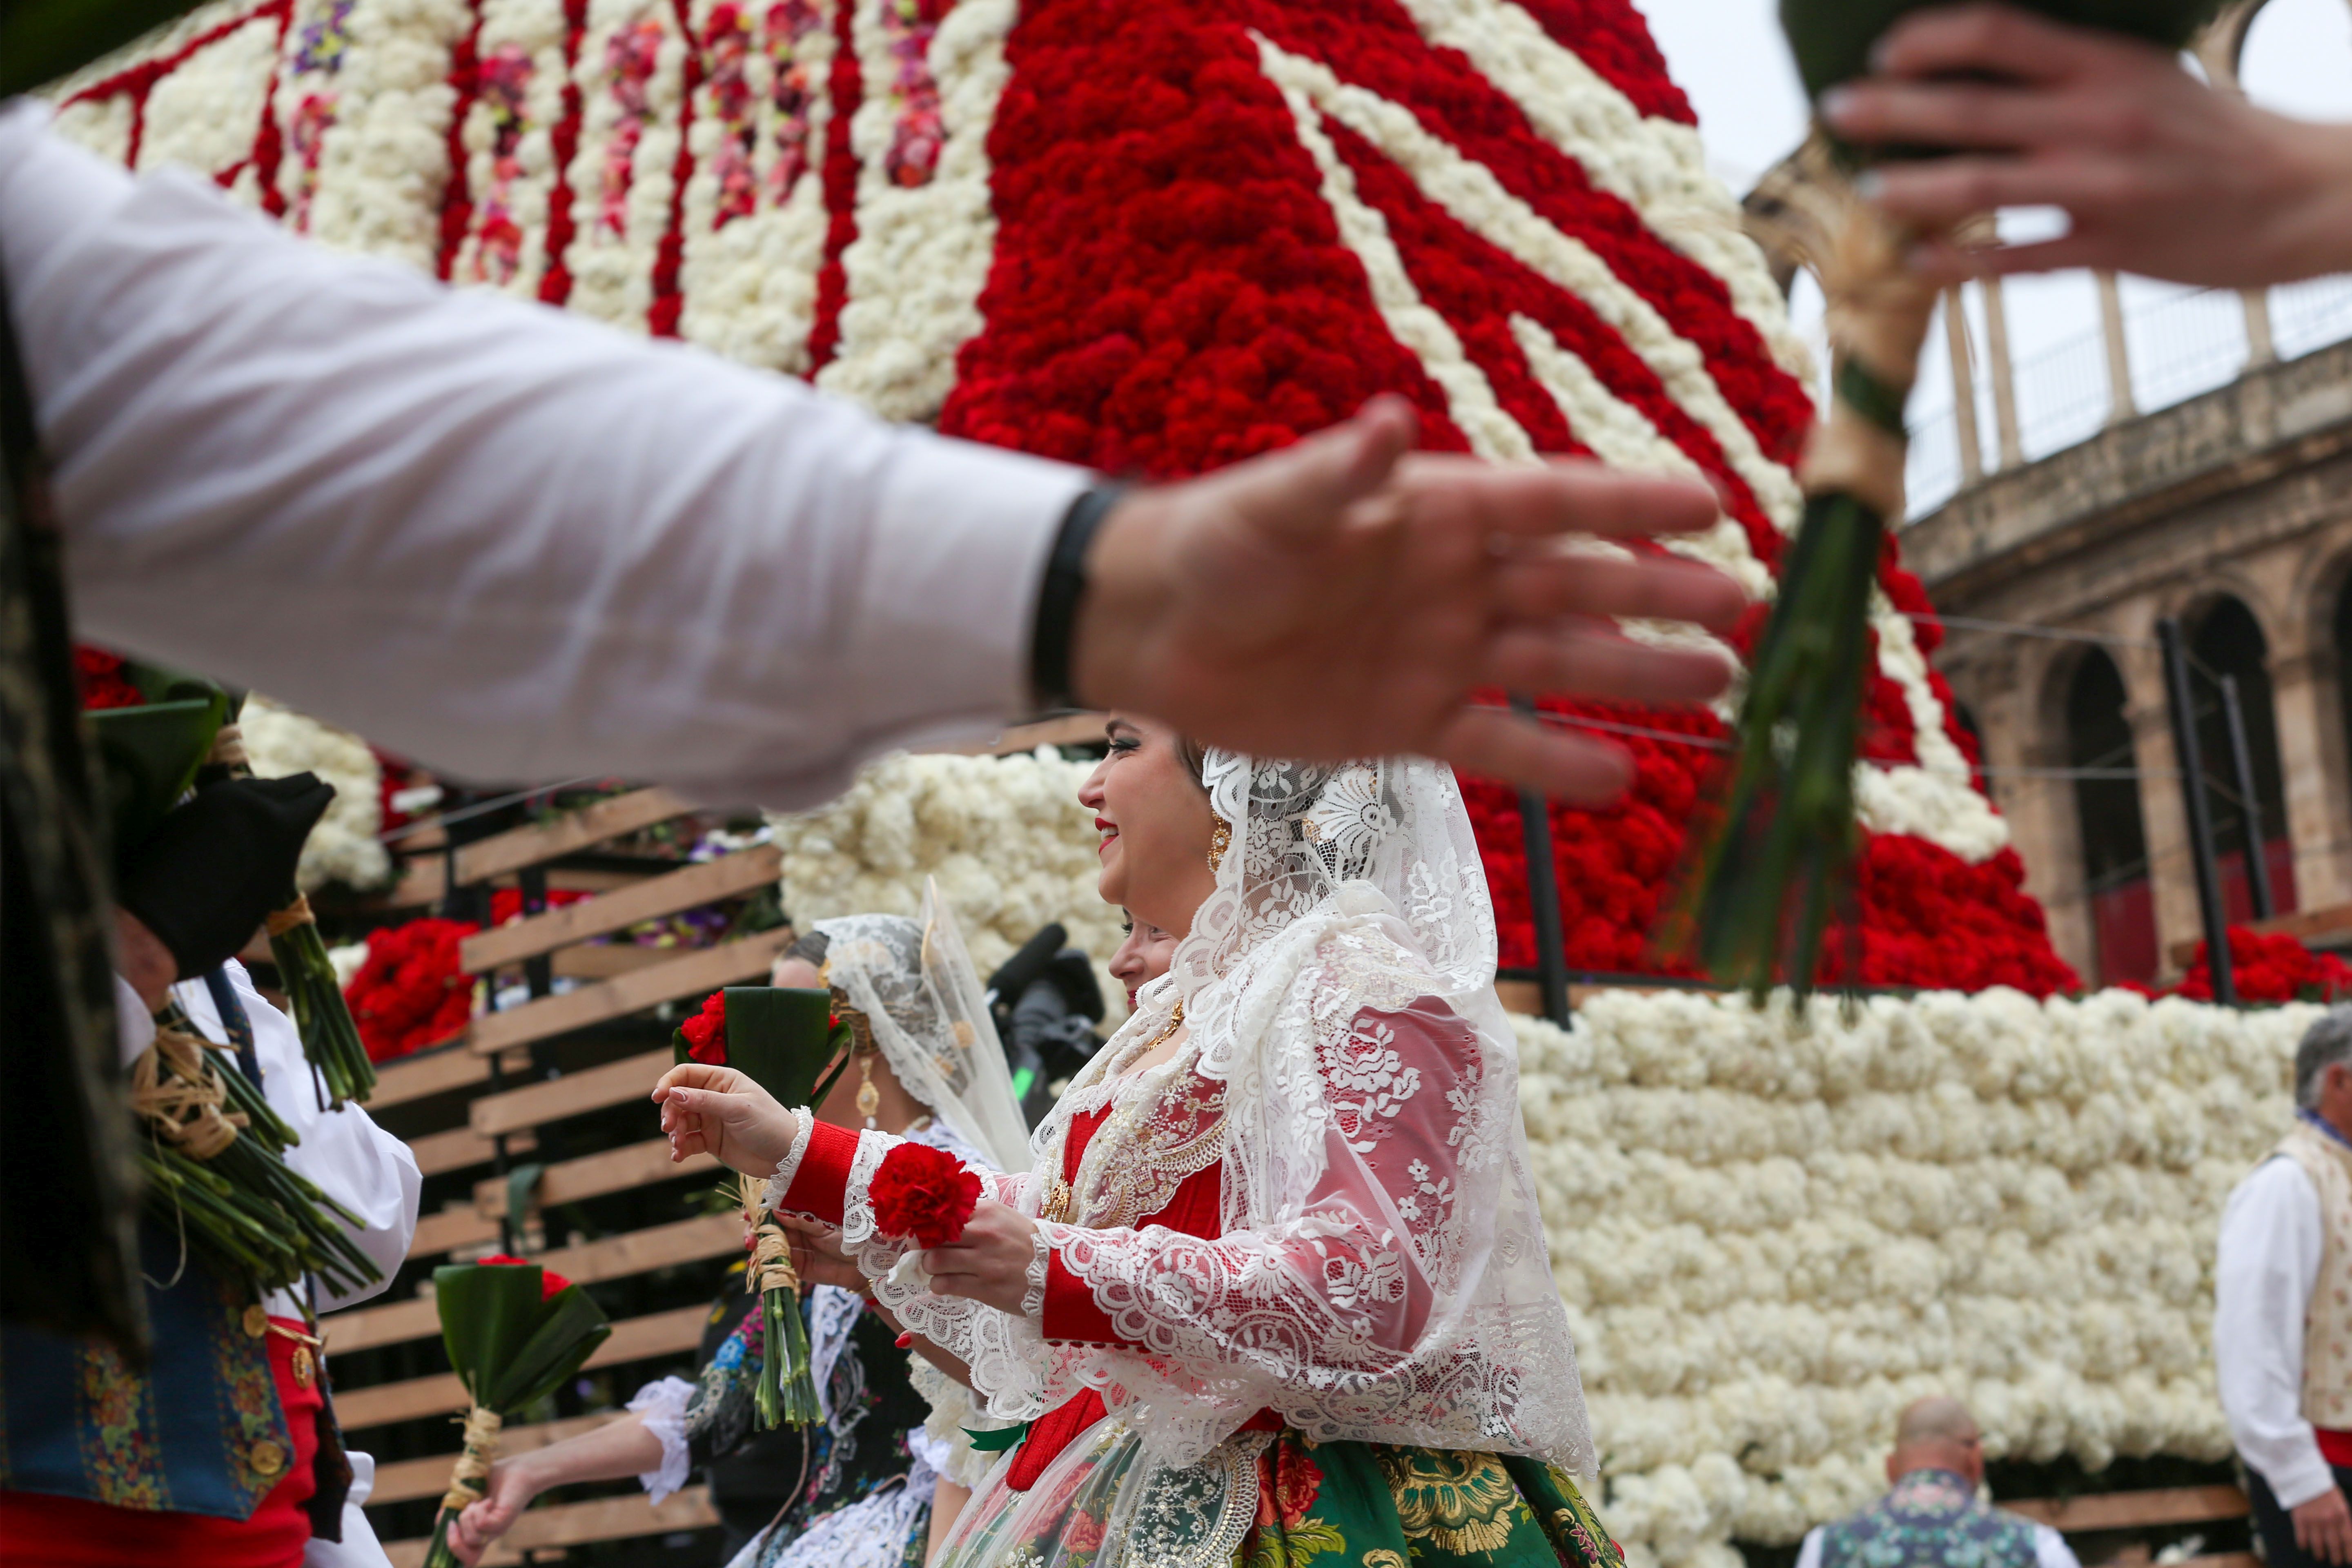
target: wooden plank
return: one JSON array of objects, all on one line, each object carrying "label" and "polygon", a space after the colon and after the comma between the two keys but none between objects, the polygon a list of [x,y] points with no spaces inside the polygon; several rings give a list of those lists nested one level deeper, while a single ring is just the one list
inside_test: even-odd
[{"label": "wooden plank", "polygon": [[[437,1496],[446,1490],[457,1453],[454,1450],[449,1453],[378,1465],[368,1506],[372,1506]],[[499,1437],[500,1457],[509,1458],[583,1433],[593,1431],[625,1416],[625,1411],[607,1411],[572,1419],[503,1427]]]},{"label": "wooden plank", "polygon": [[[480,1561],[485,1568],[503,1568],[526,1562],[530,1552],[711,1527],[719,1521],[706,1486],[682,1489],[656,1509],[645,1493],[533,1509],[521,1515],[509,1534],[485,1552]],[[394,1568],[422,1568],[430,1541],[416,1539],[383,1543]]]},{"label": "wooden plank", "polygon": [[[691,1218],[554,1249],[537,1256],[533,1260],[576,1282],[592,1283],[740,1252],[744,1229],[738,1215],[723,1214]],[[431,1299],[421,1298],[394,1303],[362,1307],[331,1314],[321,1320],[329,1352],[341,1353],[436,1336],[439,1331],[437,1311]]]},{"label": "wooden plank", "polygon": [[698,865],[690,865],[603,896],[553,909],[470,937],[460,943],[460,966],[466,973],[479,973],[673,913],[711,903],[777,881],[781,876],[782,848],[773,845],[761,845]]},{"label": "wooden plank", "polygon": [[[409,1147],[422,1174],[432,1175],[488,1163],[496,1155],[491,1139],[466,1127],[409,1140]],[[526,1154],[536,1150],[536,1136],[527,1130],[509,1135],[507,1151],[511,1157]]]},{"label": "wooden plank", "polygon": [[1098,712],[1079,712],[1006,729],[990,742],[944,749],[943,754],[1007,755],[1033,751],[1041,745],[1079,744],[1104,742],[1106,715]]},{"label": "wooden plank", "polygon": [[408,1255],[410,1260],[433,1257],[496,1240],[500,1234],[497,1215],[484,1215],[478,1208],[458,1206],[419,1218]]},{"label": "wooden plank", "polygon": [[2066,1532],[2179,1524],[2243,1517],[2251,1509],[2244,1492],[2233,1486],[2225,1485],[2084,1495],[2072,1498],[2000,1501],[1999,1507]]},{"label": "wooden plank", "polygon": [[586,848],[601,842],[662,823],[693,809],[690,804],[657,786],[610,797],[546,823],[509,830],[458,847],[456,855],[457,885],[467,886]]},{"label": "wooden plank", "polygon": [[[458,1412],[467,1399],[462,1385],[455,1373],[442,1373],[336,1394],[336,1413],[345,1431]],[[695,1351],[709,1320],[708,1305],[698,1305],[618,1321],[612,1334],[584,1363],[590,1369]]]},{"label": "wooden plank", "polygon": [[569,1117],[634,1100],[645,1100],[649,1115],[655,1109],[647,1097],[659,1079],[673,1064],[673,1052],[667,1047],[473,1100],[468,1109],[469,1128],[483,1138],[537,1127]]},{"label": "wooden plank", "polygon": [[791,928],[782,928],[734,942],[695,951],[668,962],[474,1020],[470,1032],[471,1048],[480,1054],[523,1046],[555,1035],[627,1016],[666,1002],[765,976],[774,959],[793,940]]},{"label": "wooden plank", "polygon": [[[489,1063],[483,1055],[461,1049],[437,1049],[432,1053],[404,1057],[378,1067],[379,1084],[366,1103],[372,1110],[427,1098],[489,1080]],[[504,1059],[504,1069],[516,1074],[529,1070],[530,1064],[528,1052],[518,1051]]]},{"label": "wooden plank", "polygon": [[[679,1163],[671,1163],[667,1138],[656,1138],[547,1166],[535,1194],[541,1205],[570,1202],[630,1189],[685,1175],[719,1172],[722,1168],[711,1156],[698,1153]],[[506,1181],[493,1178],[476,1184],[476,1212],[492,1221],[506,1213],[508,1189]]]},{"label": "wooden plank", "polygon": [[600,981],[625,975],[667,961],[677,955],[678,949],[615,942],[577,946],[555,952],[551,960],[551,973],[556,976],[581,980]]}]

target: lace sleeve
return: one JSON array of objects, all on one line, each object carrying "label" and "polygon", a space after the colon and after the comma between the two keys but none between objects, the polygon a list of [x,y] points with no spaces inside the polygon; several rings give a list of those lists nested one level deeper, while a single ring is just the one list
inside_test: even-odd
[{"label": "lace sleeve", "polygon": [[[1490,1370],[1460,1315],[1489,1251],[1462,1190],[1492,1191],[1496,1174],[1491,1069],[1477,1032],[1441,1002],[1426,998],[1391,1009],[1364,1008],[1322,1036],[1317,1064],[1323,1103],[1312,1181],[1298,1184],[1306,1198],[1269,1224],[1239,1226],[1230,1192],[1224,1234],[1206,1239],[1158,1226],[1109,1229],[1046,1226],[1052,1249],[1039,1331],[1069,1362],[1121,1384],[1143,1400],[1185,1405],[1203,1428],[1236,1412],[1272,1405],[1307,1431],[1355,1426]],[[1066,1373],[1045,1391],[1048,1402],[1072,1381]]]},{"label": "lace sleeve", "polygon": [[687,1409],[695,1386],[673,1375],[646,1385],[629,1403],[627,1411],[639,1416],[647,1430],[662,1444],[662,1461],[656,1469],[640,1475],[639,1480],[656,1505],[687,1486],[692,1468],[686,1432]]}]

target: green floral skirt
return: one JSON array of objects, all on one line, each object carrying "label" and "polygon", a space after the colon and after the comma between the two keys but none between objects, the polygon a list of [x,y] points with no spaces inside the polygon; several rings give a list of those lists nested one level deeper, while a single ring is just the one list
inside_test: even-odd
[{"label": "green floral skirt", "polygon": [[1026,1493],[1003,1486],[1003,1467],[974,1494],[934,1568],[1622,1568],[1622,1557],[1570,1478],[1539,1461],[1513,1456],[1348,1442],[1318,1445],[1293,1431],[1237,1435],[1198,1465],[1177,1468],[1152,1466],[1118,1417],[1112,1415],[1073,1442]]}]

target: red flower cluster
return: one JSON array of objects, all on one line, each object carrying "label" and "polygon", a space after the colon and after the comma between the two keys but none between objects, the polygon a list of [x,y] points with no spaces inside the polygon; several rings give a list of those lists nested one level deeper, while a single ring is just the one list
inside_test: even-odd
[{"label": "red flower cluster", "polygon": [[[2296,1001],[2331,1002],[2352,992],[2352,967],[2332,955],[2315,952],[2291,935],[2258,933],[2242,925],[2228,928],[2231,981],[2241,1002],[2277,1004]],[[2169,994],[2197,1001],[2212,1001],[2212,981],[2207,944],[2200,942],[2192,963],[2179,985]]]},{"label": "red flower cluster", "polygon": [[948,1245],[958,1239],[974,1212],[982,1189],[981,1181],[956,1156],[928,1145],[902,1142],[886,1155],[869,1184],[869,1195],[877,1231],[895,1239],[908,1240],[926,1249]]},{"label": "red flower cluster", "polygon": [[[1869,837],[1857,872],[1858,928],[1832,932],[1821,977],[1878,985],[1978,989],[2006,984],[2039,996],[2074,989],[2080,980],[2051,949],[2041,909],[2022,892],[2023,866],[2012,849],[1974,867],[1927,841],[1895,835]],[[1634,783],[1622,800],[1596,811],[1555,803],[1549,811],[1568,963],[1575,970],[1611,974],[1689,974],[1689,967],[1659,953],[1654,938],[1684,868],[1689,833],[1722,753],[1708,747],[1643,736],[1612,735],[1635,758]],[[1465,793],[1496,906],[1502,965],[1528,969],[1538,963],[1516,791],[1490,780],[1465,779]],[[1724,729],[1709,715],[1549,703],[1543,706],[1705,742],[1720,739]]]},{"label": "red flower cluster", "polygon": [[452,1039],[466,1028],[471,1017],[473,984],[459,969],[458,943],[479,929],[472,923],[428,917],[370,933],[366,960],[343,992],[370,1058],[380,1063]]},{"label": "red flower cluster", "polygon": [[722,989],[707,997],[699,1012],[680,1026],[677,1034],[685,1040],[690,1060],[706,1065],[725,1066],[728,1062],[725,1026],[724,993]]},{"label": "red flower cluster", "polygon": [[77,646],[73,651],[84,710],[97,710],[145,705],[146,698],[123,674],[125,660],[118,655],[89,646]]},{"label": "red flower cluster", "polygon": [[[519,889],[499,888],[491,891],[491,923],[495,928],[523,917],[522,894]],[[551,910],[591,898],[593,894],[580,890],[551,889],[546,896],[546,908]]]},{"label": "red flower cluster", "polygon": [[572,1287],[572,1281],[541,1265],[533,1265],[532,1260],[495,1253],[477,1260],[479,1264],[496,1266],[541,1267],[542,1274],[542,1302]]}]

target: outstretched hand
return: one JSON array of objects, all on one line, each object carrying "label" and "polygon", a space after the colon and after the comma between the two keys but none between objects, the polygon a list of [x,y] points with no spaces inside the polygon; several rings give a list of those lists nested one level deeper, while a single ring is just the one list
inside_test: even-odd
[{"label": "outstretched hand", "polygon": [[1150,715],[1202,742],[1244,752],[1328,760],[1416,752],[1573,799],[1604,799],[1628,782],[1631,763],[1619,748],[1470,704],[1475,688],[1580,694],[1644,703],[1698,702],[1721,691],[1732,674],[1728,659],[1706,650],[1652,647],[1622,637],[1608,617],[1655,618],[1727,627],[1746,605],[1730,578],[1683,559],[1623,559],[1562,549],[1574,534],[1617,539],[1705,530],[1717,519],[1717,500],[1703,485],[1565,462],[1511,468],[1466,458],[1410,454],[1416,417],[1403,399],[1384,395],[1345,424],[1291,447],[1193,480],[1137,491],[1112,510],[1094,544],[1073,645],[1075,686],[1089,705]]},{"label": "outstretched hand", "polygon": [[1977,4],[1916,13],[1885,33],[1874,58],[1876,75],[1825,95],[1822,117],[1840,135],[1857,142],[1958,149],[1951,156],[1887,163],[1874,172],[1876,199],[1891,214],[1931,233],[2001,207],[2057,206],[2070,215],[2071,232],[2047,242],[1967,253],[1941,244],[1923,248],[1917,264],[1943,278],[2089,266],[2209,286],[2253,288],[2352,267],[2352,127],[2314,124],[2271,113],[2197,80],[2167,50],[2115,34],[2064,26],[2002,5]]},{"label": "outstretched hand", "polygon": [[1012,1207],[992,1199],[982,1199],[956,1242],[921,1253],[921,1264],[933,1294],[968,1298],[1018,1317],[1023,1314],[1029,1288],[1029,1271],[1035,1258],[1036,1223]]},{"label": "outstretched hand", "polygon": [[774,1222],[788,1234],[791,1259],[794,1271],[804,1283],[830,1285],[855,1291],[865,1291],[869,1281],[844,1249],[839,1228],[793,1214],[777,1212]]},{"label": "outstretched hand", "polygon": [[802,1112],[785,1109],[752,1079],[732,1068],[689,1062],[672,1067],[657,1082],[650,1097],[661,1107],[661,1128],[669,1139],[672,1163],[678,1163],[697,1153],[708,1153],[733,1170],[756,1177],[774,1174],[798,1135]]}]

